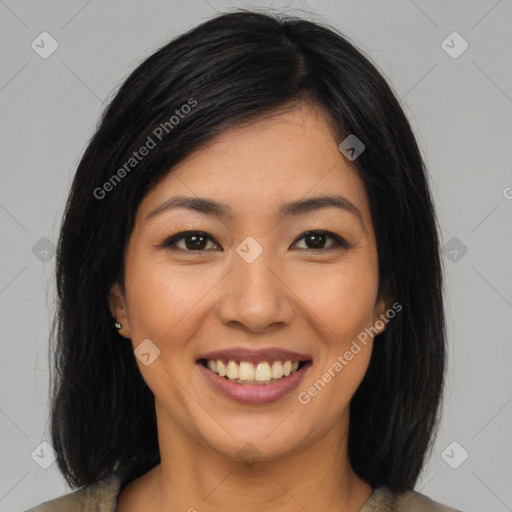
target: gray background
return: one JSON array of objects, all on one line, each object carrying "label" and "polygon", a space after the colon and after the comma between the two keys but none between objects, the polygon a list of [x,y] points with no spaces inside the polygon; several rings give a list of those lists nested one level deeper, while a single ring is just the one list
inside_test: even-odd
[{"label": "gray background", "polygon": [[[93,132],[103,106],[131,70],[168,39],[220,12],[235,7],[269,6],[289,8],[289,14],[302,14],[296,8],[317,13],[310,19],[332,23],[368,54],[390,81],[411,120],[428,166],[446,248],[447,308],[450,359],[443,421],[431,458],[416,489],[437,500],[467,511],[512,511],[512,377],[512,269],[512,173],[511,169],[512,77],[509,54],[512,47],[512,4],[509,0],[453,1],[328,1],[251,3],[208,0],[133,2],[87,0],[55,2],[0,0],[1,77],[0,82],[1,133],[0,202],[0,318],[2,330],[0,368],[0,511],[17,511],[70,491],[53,463],[46,469],[40,466],[51,461],[51,450],[41,443],[48,440],[48,335],[54,297],[52,244],[58,240],[58,228],[66,197],[77,162]],[[48,50],[50,40],[37,37],[47,30],[60,46],[45,60],[30,47],[33,41]],[[456,30],[470,46],[455,59],[444,50],[460,53],[463,41],[446,37]]]}]

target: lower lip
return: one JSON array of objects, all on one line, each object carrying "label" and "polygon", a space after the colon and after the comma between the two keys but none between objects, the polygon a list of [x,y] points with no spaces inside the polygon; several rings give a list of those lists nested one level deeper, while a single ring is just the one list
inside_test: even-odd
[{"label": "lower lip", "polygon": [[197,363],[200,370],[207,379],[210,384],[223,395],[237,402],[249,404],[262,404],[276,401],[284,397],[293,391],[298,386],[305,374],[312,365],[311,361],[308,361],[300,370],[291,375],[271,384],[261,385],[239,384],[231,381],[214,373],[200,363]]}]

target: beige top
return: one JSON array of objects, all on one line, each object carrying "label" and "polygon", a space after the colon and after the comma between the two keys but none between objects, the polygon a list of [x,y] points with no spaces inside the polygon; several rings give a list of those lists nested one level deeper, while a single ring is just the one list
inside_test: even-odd
[{"label": "beige top", "polygon": [[[124,485],[128,484],[128,478],[119,472],[117,472],[89,486],[79,489],[57,498],[43,503],[24,512],[116,512],[118,497]],[[385,487],[375,488],[367,501],[358,512],[461,512],[455,509],[442,505],[415,491],[408,491],[397,495]]]}]

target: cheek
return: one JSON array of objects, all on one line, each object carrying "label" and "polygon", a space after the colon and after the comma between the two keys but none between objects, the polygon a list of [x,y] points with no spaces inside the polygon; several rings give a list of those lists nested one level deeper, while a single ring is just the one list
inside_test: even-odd
[{"label": "cheek", "polygon": [[171,342],[175,347],[180,340],[186,341],[197,324],[197,319],[193,316],[194,309],[198,309],[202,299],[218,280],[219,276],[210,272],[201,272],[199,265],[186,271],[178,266],[172,265],[167,261],[157,260],[140,251],[127,258],[126,273],[126,286],[128,297],[130,324],[130,330],[135,344],[141,340],[147,338],[154,340],[160,347]]},{"label": "cheek", "polygon": [[318,324],[322,325],[326,340],[338,344],[349,341],[360,332],[373,323],[373,318],[378,286],[378,276],[376,268],[372,263],[361,258],[351,263],[347,262],[337,267],[303,273],[306,277],[301,279],[298,287],[297,294],[314,314]]}]

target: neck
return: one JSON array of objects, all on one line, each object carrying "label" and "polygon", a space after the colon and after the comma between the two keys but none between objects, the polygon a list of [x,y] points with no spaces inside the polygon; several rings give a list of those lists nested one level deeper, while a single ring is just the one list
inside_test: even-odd
[{"label": "neck", "polygon": [[198,443],[187,433],[175,428],[159,428],[159,439],[161,463],[141,478],[146,487],[145,509],[172,512],[179,510],[209,512],[221,510],[228,512],[243,510],[247,512],[258,512],[269,509],[278,512],[288,512],[300,510],[332,510],[350,512],[357,512],[370,496],[372,489],[368,484],[356,476],[349,463],[347,453],[347,428],[334,428],[322,439],[311,440],[309,446],[271,460],[257,460],[257,449],[253,448],[256,458],[252,461],[242,457],[245,462],[222,455],[207,445]]}]

